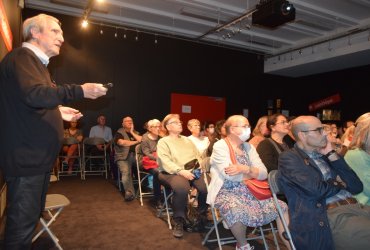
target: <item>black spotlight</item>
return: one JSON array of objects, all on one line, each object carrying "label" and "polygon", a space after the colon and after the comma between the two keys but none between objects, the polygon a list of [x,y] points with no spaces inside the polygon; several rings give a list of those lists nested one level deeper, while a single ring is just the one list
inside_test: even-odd
[{"label": "black spotlight", "polygon": [[266,1],[261,0],[259,4],[256,7],[257,10],[252,14],[252,25],[259,25],[271,28],[274,28],[295,19],[295,9],[292,4],[285,0],[264,0]]},{"label": "black spotlight", "polygon": [[291,14],[294,8],[293,5],[288,2],[289,1],[284,1],[281,5],[281,11],[282,15],[284,15],[285,16],[290,14],[290,12]]}]

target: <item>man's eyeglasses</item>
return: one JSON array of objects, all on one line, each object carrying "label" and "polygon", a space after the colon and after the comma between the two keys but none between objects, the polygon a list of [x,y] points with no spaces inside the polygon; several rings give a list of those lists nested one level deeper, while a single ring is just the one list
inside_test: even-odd
[{"label": "man's eyeglasses", "polygon": [[276,125],[280,124],[285,125],[290,123],[287,121],[283,121],[275,123],[275,125]]},{"label": "man's eyeglasses", "polygon": [[233,127],[237,127],[246,128],[244,129],[249,128],[252,126],[248,125],[244,125],[240,126],[231,126]]},{"label": "man's eyeglasses", "polygon": [[181,121],[174,121],[172,122],[167,123],[169,124],[173,124],[180,125],[181,124],[182,126],[183,122]]},{"label": "man's eyeglasses", "polygon": [[300,131],[303,132],[311,132],[316,131],[320,133],[321,135],[323,133],[324,129],[324,127],[318,127],[318,128],[310,130]]}]

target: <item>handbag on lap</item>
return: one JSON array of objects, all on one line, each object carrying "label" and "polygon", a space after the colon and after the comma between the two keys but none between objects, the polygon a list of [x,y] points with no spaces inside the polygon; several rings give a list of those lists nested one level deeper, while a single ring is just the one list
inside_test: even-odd
[{"label": "handbag on lap", "polygon": [[[256,199],[261,200],[267,199],[272,197],[272,194],[267,180],[247,179],[246,179],[242,181],[247,187],[251,193],[255,196]],[[228,139],[227,138],[223,139],[225,140],[229,148],[230,153],[230,157],[233,164],[237,164],[237,163],[234,151]]]}]

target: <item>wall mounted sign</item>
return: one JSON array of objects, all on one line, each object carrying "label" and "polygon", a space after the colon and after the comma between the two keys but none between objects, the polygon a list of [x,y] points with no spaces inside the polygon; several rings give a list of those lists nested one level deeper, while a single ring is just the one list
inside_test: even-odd
[{"label": "wall mounted sign", "polygon": [[331,96],[316,102],[309,104],[309,111],[311,111],[311,112],[321,108],[329,106],[336,103],[340,102],[341,99],[339,94],[337,94],[332,96]]},{"label": "wall mounted sign", "polygon": [[13,39],[12,34],[8,21],[6,14],[5,9],[3,5],[3,0],[0,0],[0,31],[5,44],[8,51],[11,51],[12,49],[12,41]]}]

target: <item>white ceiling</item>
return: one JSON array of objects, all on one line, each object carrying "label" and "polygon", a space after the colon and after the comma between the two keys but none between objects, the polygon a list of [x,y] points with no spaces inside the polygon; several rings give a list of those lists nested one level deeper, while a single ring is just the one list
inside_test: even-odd
[{"label": "white ceiling", "polygon": [[[298,52],[300,58],[306,58],[304,51],[311,50],[310,57],[320,52],[323,47],[328,47],[331,54],[331,59],[336,58],[335,53],[344,46],[337,41],[344,41],[354,49],[358,42],[354,38],[360,35],[368,38],[366,53],[370,50],[370,0],[290,0],[296,10],[296,20],[272,29],[251,25],[252,14],[260,0],[106,0],[102,3],[98,3],[93,0],[25,0],[25,7],[80,17],[87,15],[90,22],[99,25],[137,30],[160,35],[170,36],[247,51],[266,56],[265,71],[271,73],[295,76],[305,75],[305,69],[292,74],[285,70],[295,66],[292,70],[297,70],[295,59]],[[229,25],[220,31],[215,30],[241,17],[242,20],[234,25]],[[364,60],[355,64],[370,64],[370,59],[366,56],[359,56]],[[272,65],[281,65],[278,69],[266,66],[269,62]],[[330,66],[336,60],[329,60],[326,66]],[[288,65],[288,59],[291,59],[293,65]],[[308,61],[310,68],[312,68],[312,61]],[[224,39],[229,33],[232,37]],[[314,69],[307,74],[316,73]],[[289,68],[281,69],[284,65]],[[361,44],[367,42],[362,39]],[[266,71],[268,67],[271,71]],[[284,64],[282,59],[285,58]]]}]

